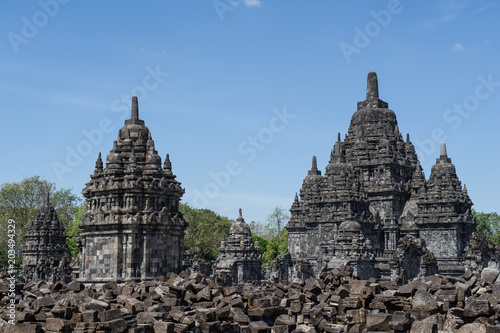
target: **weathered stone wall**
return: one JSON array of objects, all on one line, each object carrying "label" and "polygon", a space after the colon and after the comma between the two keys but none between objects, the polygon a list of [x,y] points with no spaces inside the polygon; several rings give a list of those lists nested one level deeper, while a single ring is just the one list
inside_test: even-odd
[{"label": "weathered stone wall", "polygon": [[88,201],[88,210],[79,226],[82,231],[80,237],[80,264],[79,281],[91,283],[113,281],[147,280],[171,272],[179,272],[182,268],[182,252],[184,232],[187,225],[179,209],[179,201],[184,192],[172,171],[172,166],[168,153],[162,166],[161,159],[154,147],[154,142],[143,120],[139,120],[137,98],[133,97],[131,117],[119,131],[118,138],[114,143],[113,148],[107,156],[105,168],[99,153],[94,173],[82,192]]},{"label": "weathered stone wall", "polygon": [[103,237],[101,231],[86,234],[84,247],[81,256],[81,265],[84,269],[80,273],[79,280],[84,281],[102,282],[113,281],[125,281],[137,279],[147,279],[173,272],[179,272],[181,268],[180,264],[182,260],[183,233],[180,229],[176,234],[172,230],[159,234],[148,234],[146,229],[144,233],[134,232],[127,233],[113,232],[114,235]]},{"label": "weathered stone wall", "polygon": [[[424,239],[426,250],[432,252],[437,262],[439,272],[458,276],[464,273],[463,252],[477,223],[471,214],[472,202],[457,176],[455,168],[447,154],[446,147],[443,142],[440,154],[432,168],[430,178],[426,180],[409,136],[404,140],[399,130],[395,113],[388,108],[388,104],[378,98],[378,85],[376,73],[368,73],[366,100],[358,103],[357,111],[353,114],[347,134],[343,141],[339,132],[324,175],[318,169],[315,157],[300,190],[300,200],[297,194],[290,210],[291,216],[287,228],[289,235],[289,251],[293,262],[303,266],[303,261],[308,261],[316,277],[325,266],[331,267],[336,263],[349,263],[361,277],[373,274],[379,278],[389,278],[393,275],[390,262],[397,250],[401,240],[407,236]],[[359,226],[356,230],[340,232],[345,223]],[[369,265],[366,260],[373,260]]]},{"label": "weathered stone wall", "polygon": [[220,253],[215,263],[214,274],[215,280],[226,285],[236,284],[254,280],[259,280],[262,278],[261,271],[262,261],[261,250],[258,241],[253,242],[249,225],[244,220],[242,216],[242,210],[240,209],[238,219],[232,223],[229,234],[228,239],[221,241]]}]

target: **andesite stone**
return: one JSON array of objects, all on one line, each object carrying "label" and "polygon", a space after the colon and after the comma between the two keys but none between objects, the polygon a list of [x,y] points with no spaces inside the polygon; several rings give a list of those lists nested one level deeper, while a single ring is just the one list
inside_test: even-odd
[{"label": "andesite stone", "polygon": [[70,282],[72,278],[70,264],[71,256],[69,248],[66,242],[66,233],[63,224],[59,221],[56,210],[50,202],[49,193],[47,193],[45,204],[39,210],[35,219],[30,224],[25,234],[22,254],[23,258],[23,270],[20,275],[27,281],[41,279],[54,282],[61,280],[66,282]]},{"label": "andesite stone", "polygon": [[287,225],[289,240],[290,263],[286,263],[285,274],[277,274],[282,280],[315,276],[325,269],[330,269],[349,264],[360,278],[367,279],[371,277],[402,282],[431,275],[437,273],[459,277],[468,269],[490,266],[498,267],[498,251],[483,246],[484,250],[477,255],[477,246],[468,246],[477,224],[471,213],[472,202],[457,176],[455,168],[448,155],[445,143],[441,144],[440,154],[432,168],[430,178],[426,179],[409,135],[404,139],[399,129],[395,113],[388,108],[388,103],[379,99],[377,75],[373,72],[368,74],[366,99],[358,104],[344,139],[339,134],[331,152],[329,162],[323,175],[317,166],[317,160],[314,155],[312,166],[303,182],[300,195],[296,195],[290,210],[291,217]]},{"label": "andesite stone", "polygon": [[179,208],[179,202],[184,192],[172,171],[172,164],[167,153],[163,166],[150,133],[143,120],[139,119],[138,98],[133,96],[131,116],[119,131],[118,137],[106,159],[105,168],[99,152],[94,173],[82,192],[88,203],[88,209],[81,223],[80,248],[80,268],[78,282],[97,283],[145,280],[164,275],[170,272],[180,272],[182,265],[182,252],[184,233],[187,225]]},{"label": "andesite stone", "polygon": [[214,274],[216,281],[227,285],[242,283],[248,281],[261,279],[261,273],[262,259],[261,250],[258,241],[253,242],[250,227],[244,220],[242,216],[242,211],[240,208],[238,219],[232,223],[230,230],[228,239],[221,241],[220,252],[215,265]]}]

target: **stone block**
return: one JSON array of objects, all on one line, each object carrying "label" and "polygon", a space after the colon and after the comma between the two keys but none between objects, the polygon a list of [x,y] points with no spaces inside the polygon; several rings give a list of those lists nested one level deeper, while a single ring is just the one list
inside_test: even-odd
[{"label": "stone block", "polygon": [[144,311],[144,303],[135,298],[128,298],[125,303],[125,308],[128,310],[130,314],[134,315],[140,312]]},{"label": "stone block", "polygon": [[411,303],[413,309],[422,310],[427,310],[434,311],[438,309],[438,305],[436,300],[434,296],[430,293],[422,290],[418,290],[412,298]]},{"label": "stone block", "polygon": [[482,300],[474,298],[469,298],[466,303],[465,305],[464,312],[464,316],[470,318],[472,318],[482,316],[489,316],[491,312],[491,308],[490,303],[488,300]]},{"label": "stone block", "polygon": [[382,313],[379,313],[375,314],[367,314],[366,317],[366,327],[368,331],[390,331],[390,328],[389,323],[391,319],[391,315],[389,314]]},{"label": "stone block", "polygon": [[271,328],[270,327],[266,322],[262,321],[253,321],[248,324],[251,333],[267,333],[271,332]]},{"label": "stone block", "polygon": [[126,332],[127,328],[127,323],[124,319],[120,318],[121,319],[116,319],[109,321],[100,323],[97,328],[99,330],[103,330],[112,333],[117,333]]},{"label": "stone block", "polygon": [[153,326],[154,330],[154,333],[173,333],[174,331],[174,323],[170,322],[158,321],[156,321]]},{"label": "stone block", "polygon": [[410,329],[413,320],[412,319],[409,312],[399,311],[397,311],[392,314],[392,317],[389,323],[389,326],[392,330],[397,331],[405,331]]},{"label": "stone block", "polygon": [[499,275],[500,271],[498,269],[494,268],[487,267],[482,270],[481,275],[480,281],[481,285],[489,285],[494,283]]}]

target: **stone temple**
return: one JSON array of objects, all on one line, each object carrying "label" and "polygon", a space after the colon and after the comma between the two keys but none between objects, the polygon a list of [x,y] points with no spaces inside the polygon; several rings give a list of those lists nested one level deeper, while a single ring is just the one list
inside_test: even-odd
[{"label": "stone temple", "polygon": [[114,143],[113,148],[107,156],[105,168],[99,152],[94,173],[82,192],[88,203],[88,209],[81,223],[79,281],[94,283],[113,281],[147,280],[171,272],[179,272],[182,266],[182,252],[184,232],[187,224],[179,210],[179,202],[184,192],[172,171],[172,165],[167,154],[163,164],[156,150],[149,130],[139,117],[137,97],[133,97],[131,117],[119,131],[118,138]]},{"label": "stone temple", "polygon": [[428,181],[424,175],[408,134],[404,140],[398,127],[395,113],[379,98],[377,76],[373,72],[368,74],[366,100],[358,103],[357,110],[352,117],[348,132],[343,141],[339,133],[324,174],[318,168],[315,156],[300,191],[300,198],[296,196],[291,208],[291,217],[287,227],[289,235],[289,251],[293,265],[291,276],[317,275],[324,267],[336,267],[345,262],[356,268],[358,275],[362,278],[376,277],[389,279],[397,276],[409,279],[421,275],[438,273],[456,276],[464,273],[464,251],[477,223],[471,214],[472,202],[457,176],[455,168],[447,154],[446,145],[442,142],[440,155],[433,166]]},{"label": "stone temple", "polygon": [[[49,280],[53,280],[62,274],[68,275],[69,279],[71,274],[69,267],[63,263],[69,264],[71,257],[69,248],[66,242],[66,233],[64,227],[60,222],[55,209],[49,200],[49,194],[47,194],[46,202],[39,210],[35,219],[30,224],[25,234],[23,250],[23,277],[27,280],[35,280],[38,278]],[[62,268],[69,270],[63,273]]]},{"label": "stone temple", "polygon": [[250,227],[244,220],[242,216],[242,211],[240,208],[238,219],[232,223],[230,230],[229,236],[226,241],[221,241],[220,254],[217,259],[215,266],[214,273],[216,281],[227,285],[243,283],[249,281],[261,279],[261,270],[262,262],[261,249],[257,240],[253,243],[252,239]]}]

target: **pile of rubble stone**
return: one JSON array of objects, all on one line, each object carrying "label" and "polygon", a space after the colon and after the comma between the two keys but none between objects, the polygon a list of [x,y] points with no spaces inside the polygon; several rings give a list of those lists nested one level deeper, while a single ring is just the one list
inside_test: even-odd
[{"label": "pile of rubble stone", "polygon": [[1,314],[0,331],[29,333],[36,332],[291,332],[500,332],[500,280],[499,269],[485,268],[480,275],[468,272],[458,279],[437,275],[427,277],[424,281],[414,282],[399,286],[389,281],[360,280],[353,277],[353,269],[347,265],[341,267],[321,274],[319,279],[310,278],[305,281],[294,281],[286,283],[273,283],[262,281],[234,286],[223,286],[198,273],[171,274],[151,281],[124,284],[106,283],[100,289],[86,287],[78,282],[62,283],[30,282],[16,284],[16,325],[9,325],[7,308],[9,287],[7,281],[0,280]]}]

